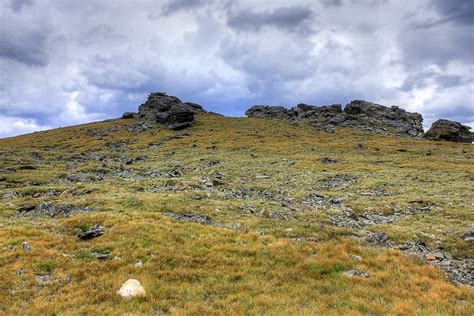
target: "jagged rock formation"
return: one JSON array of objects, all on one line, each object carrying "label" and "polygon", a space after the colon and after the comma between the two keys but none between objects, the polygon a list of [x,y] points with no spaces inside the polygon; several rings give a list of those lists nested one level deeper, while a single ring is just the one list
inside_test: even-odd
[{"label": "jagged rock formation", "polygon": [[445,140],[449,141],[470,143],[474,142],[474,133],[470,131],[471,127],[463,125],[458,122],[448,120],[444,119],[439,119],[433,123],[431,128],[427,132],[424,137],[431,140]]},{"label": "jagged rock formation", "polygon": [[207,113],[199,104],[188,102],[184,103],[178,98],[174,96],[169,96],[165,93],[160,92],[150,93],[147,101],[143,104],[139,106],[138,114],[127,112],[123,114],[122,118],[127,119],[135,118],[144,119],[149,119],[154,120],[159,123],[167,125],[168,128],[175,130],[182,129],[194,125],[194,115],[197,113]]},{"label": "jagged rock formation", "polygon": [[291,122],[302,123],[309,123],[317,127],[327,130],[331,130],[336,126],[358,129],[378,133],[389,134],[419,138],[423,137],[423,132],[422,123],[423,119],[421,115],[417,113],[410,113],[396,106],[389,107],[361,100],[356,100],[350,102],[343,110],[340,104],[325,106],[315,106],[303,104],[299,104],[289,110],[281,106],[254,106],[245,112],[248,117],[270,118],[287,120]]}]

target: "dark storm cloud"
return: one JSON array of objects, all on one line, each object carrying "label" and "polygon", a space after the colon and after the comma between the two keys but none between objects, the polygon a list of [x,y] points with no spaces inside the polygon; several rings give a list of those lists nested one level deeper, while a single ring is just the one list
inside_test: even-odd
[{"label": "dark storm cloud", "polygon": [[39,29],[5,29],[0,30],[0,57],[6,58],[15,61],[29,65],[38,66],[44,66],[48,64],[48,54],[47,50],[48,38],[46,31]]},{"label": "dark storm cloud", "polygon": [[434,5],[440,14],[441,16],[441,21],[451,21],[459,24],[466,25],[474,25],[474,1],[470,0],[434,0]]},{"label": "dark storm cloud", "polygon": [[25,7],[33,5],[34,1],[32,0],[10,0],[9,3],[10,8],[14,11],[20,11]]},{"label": "dark storm cloud", "polygon": [[338,7],[342,6],[343,2],[343,0],[321,0],[321,3],[325,6],[329,7],[333,6],[334,7]]},{"label": "dark storm cloud", "polygon": [[278,8],[273,10],[255,11],[245,9],[230,13],[226,24],[233,29],[241,31],[258,31],[264,27],[275,27],[289,32],[293,32],[305,34],[311,33],[313,29],[314,12],[310,8],[298,6],[299,7],[290,7]]},{"label": "dark storm cloud", "polygon": [[444,75],[438,71],[432,69],[430,70],[422,71],[418,73],[415,73],[406,78],[401,86],[401,91],[411,91],[415,89],[428,87],[434,84],[444,89],[455,87],[461,84],[463,79],[461,76],[451,75]]},{"label": "dark storm cloud", "polygon": [[161,13],[163,16],[167,16],[171,15],[180,11],[187,11],[198,7],[204,4],[206,0],[169,0],[168,2],[163,5],[161,9]]}]

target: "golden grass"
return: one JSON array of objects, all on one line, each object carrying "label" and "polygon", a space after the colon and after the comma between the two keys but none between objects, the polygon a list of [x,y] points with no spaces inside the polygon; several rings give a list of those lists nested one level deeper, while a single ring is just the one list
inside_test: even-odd
[{"label": "golden grass", "polygon": [[[282,122],[199,115],[197,126],[185,131],[190,137],[168,140],[174,132],[162,129],[133,134],[125,128],[130,121],[99,122],[0,140],[0,168],[17,168],[22,165],[35,165],[37,169],[0,174],[0,195],[14,190],[18,198],[0,200],[0,247],[15,245],[14,250],[0,250],[0,313],[41,315],[56,314],[149,314],[159,310],[173,314],[260,314],[283,315],[293,314],[356,315],[369,313],[407,315],[473,315],[474,294],[468,287],[452,285],[440,270],[396,251],[368,248],[349,237],[361,232],[332,226],[326,215],[337,210],[314,210],[308,207],[291,215],[287,222],[242,212],[240,207],[245,204],[259,210],[280,210],[282,206],[267,199],[225,200],[215,192],[191,191],[216,172],[223,173],[227,182],[221,188],[231,190],[237,187],[259,188],[302,201],[314,189],[328,196],[344,198],[344,203],[357,211],[392,212],[394,204],[402,208],[411,206],[410,201],[421,200],[439,206],[442,210],[423,215],[414,216],[389,225],[374,225],[371,230],[388,232],[391,239],[401,241],[423,239],[431,246],[438,240],[442,240],[447,250],[456,256],[474,258],[474,249],[458,236],[473,226],[472,199],[472,181],[465,176],[474,174],[472,145],[433,142],[373,135],[342,129],[333,134],[315,131],[309,126],[294,127]],[[78,184],[57,182],[58,178],[79,170],[112,170],[120,167],[144,171],[165,170],[178,166],[185,169],[185,176],[175,179],[106,179],[100,183]],[[97,211],[64,218],[13,217],[16,207],[43,201],[90,207]],[[120,162],[80,162],[75,165],[57,156],[72,157],[97,151],[108,157],[134,157],[146,155],[149,160],[126,167]],[[159,215],[164,211],[209,215],[217,223],[241,226],[236,230],[190,223],[177,223]],[[114,293],[127,278],[138,278],[147,290],[147,298],[124,301]],[[105,227],[105,235],[89,241],[78,241],[74,231],[79,227],[96,223]],[[355,180],[354,184],[338,189],[326,189],[320,184],[337,174],[350,174]],[[189,188],[189,191],[147,192],[149,187],[167,182]],[[360,195],[381,185],[393,196],[373,197]],[[119,140],[127,140],[129,151],[112,151],[105,144]],[[315,236],[321,239],[321,243],[291,242],[287,237]],[[370,273],[371,278],[347,277],[342,273],[350,268]],[[51,197],[43,195],[49,188],[61,192],[75,188],[80,193]],[[36,275],[48,272],[52,278],[48,283],[37,283]],[[320,163],[323,156],[338,159],[341,164],[329,165]],[[110,260],[97,260],[93,252],[111,252]],[[102,139],[86,136],[87,128],[103,133]],[[23,240],[31,243],[31,251],[25,254],[20,247]],[[219,164],[205,169],[202,164],[210,160],[220,160]],[[257,172],[272,175],[269,180],[254,179]],[[31,155],[34,150],[45,159],[37,162]],[[151,150],[147,144],[160,142],[161,146]],[[141,268],[133,266],[136,259],[145,263]],[[350,255],[362,256],[362,261],[354,261]],[[24,268],[25,274],[15,275],[18,268]]]}]

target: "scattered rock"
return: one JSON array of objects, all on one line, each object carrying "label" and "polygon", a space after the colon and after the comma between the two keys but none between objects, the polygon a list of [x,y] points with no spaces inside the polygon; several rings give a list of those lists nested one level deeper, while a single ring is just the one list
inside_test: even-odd
[{"label": "scattered rock", "polygon": [[78,234],[77,235],[78,238],[82,240],[87,240],[101,236],[104,232],[103,228],[97,224],[96,224],[86,231],[81,232]]},{"label": "scattered rock", "polygon": [[8,244],[2,248],[3,251],[10,250],[16,249],[15,248],[16,246],[12,244]]},{"label": "scattered rock", "polygon": [[24,252],[29,252],[31,248],[29,243],[27,242],[22,242],[22,248]]},{"label": "scattered rock", "polygon": [[390,196],[391,194],[385,191],[385,188],[377,186],[369,192],[365,192],[361,193],[361,195],[366,196]]},{"label": "scattered rock", "polygon": [[86,183],[92,182],[96,180],[95,177],[89,174],[83,173],[74,173],[72,174],[68,174],[65,179],[71,182]]},{"label": "scattered rock", "polygon": [[205,162],[203,166],[205,168],[210,168],[220,163],[220,161],[218,160],[212,160]]},{"label": "scattered rock", "polygon": [[390,241],[385,233],[381,232],[382,233],[370,233],[365,239],[369,245],[380,247],[380,246],[399,250],[409,255],[412,255],[424,259],[429,263],[438,266],[447,272],[449,278],[452,282],[466,284],[474,288],[474,276],[472,272],[474,269],[474,259],[453,259],[448,253],[440,251],[433,251],[428,248],[424,241],[411,242],[400,244]]},{"label": "scattered rock", "polygon": [[100,260],[104,260],[110,258],[110,253],[98,252],[94,252],[92,253],[96,258],[96,259]]},{"label": "scattered rock", "polygon": [[17,171],[16,169],[12,168],[0,168],[0,173],[8,173],[6,174],[16,173]]},{"label": "scattered rock", "polygon": [[183,222],[194,222],[202,224],[211,225],[214,223],[210,217],[197,214],[182,214],[167,212],[162,212],[161,215],[168,217],[172,219],[177,220]]},{"label": "scattered rock", "polygon": [[360,256],[356,255],[350,255],[351,258],[355,261],[360,261],[358,262],[362,261],[362,258]]},{"label": "scattered rock", "polygon": [[16,198],[16,193],[14,192],[10,192],[12,191],[8,192],[4,194],[1,197],[0,195],[0,199],[11,199]]},{"label": "scattered rock", "polygon": [[222,178],[214,177],[212,180],[212,186],[216,186],[225,185],[226,183],[224,179]]},{"label": "scattered rock", "polygon": [[49,275],[38,275],[36,278],[38,282],[42,283],[49,282],[51,280],[51,276]]},{"label": "scattered rock", "polygon": [[350,175],[344,174],[339,174],[325,181],[323,185],[323,187],[330,189],[338,188],[346,186],[351,184],[355,181],[353,179]]},{"label": "scattered rock", "polygon": [[271,178],[271,176],[263,174],[256,174],[255,178],[258,179],[267,179]]},{"label": "scattered rock", "polygon": [[463,241],[473,242],[474,240],[474,230],[473,230],[465,232],[461,235],[461,239],[465,240]]},{"label": "scattered rock", "polygon": [[275,219],[282,220],[287,220],[287,217],[281,213],[276,211],[272,211],[270,212],[266,211],[262,211],[261,216],[263,217]]},{"label": "scattered rock", "polygon": [[36,170],[38,169],[34,166],[30,165],[24,165],[17,168],[19,170]]},{"label": "scattered rock", "polygon": [[143,262],[141,260],[137,260],[134,264],[135,265],[133,266],[138,268],[143,266]]},{"label": "scattered rock", "polygon": [[344,272],[343,275],[347,276],[348,277],[358,276],[359,277],[368,278],[371,276],[368,273],[359,271],[352,269],[354,270],[349,270]]},{"label": "scattered rock", "polygon": [[16,214],[21,216],[28,215],[47,215],[51,217],[62,216],[69,216],[73,214],[81,213],[85,212],[89,212],[91,211],[88,207],[84,208],[77,208],[70,205],[55,205],[49,202],[44,202],[37,206],[31,205],[21,207],[16,210]]},{"label": "scattered rock", "polygon": [[21,275],[25,273],[24,269],[22,268],[20,268],[16,270],[16,275]]},{"label": "scattered rock", "polygon": [[366,236],[365,241],[369,244],[374,245],[378,245],[385,244],[388,239],[388,235],[384,232],[380,232],[378,233],[370,233]]},{"label": "scattered rock", "polygon": [[122,298],[129,299],[134,297],[145,296],[146,296],[146,293],[144,288],[138,280],[134,279],[129,279],[124,283],[123,283],[119,290],[118,289],[117,294],[121,296]]},{"label": "scattered rock", "polygon": [[335,215],[331,215],[330,218],[334,225],[341,227],[362,228],[360,227],[382,224],[389,224],[400,220],[408,216],[412,216],[427,213],[441,209],[434,205],[426,205],[421,207],[415,207],[402,210],[398,209],[392,214],[365,212],[361,214],[357,214],[347,207],[341,207],[341,211]]},{"label": "scattered rock", "polygon": [[291,237],[293,238],[287,238],[291,241],[296,242],[308,241],[306,242],[313,242],[317,243],[321,241],[318,238],[314,237]]},{"label": "scattered rock", "polygon": [[431,128],[427,131],[424,137],[430,140],[444,140],[448,141],[470,143],[474,142],[474,133],[470,131],[470,127],[457,122],[444,119],[439,119],[433,123]]},{"label": "scattered rock", "polygon": [[327,157],[323,157],[320,161],[322,162],[320,163],[327,164],[338,164],[341,162],[339,161],[338,160]]}]

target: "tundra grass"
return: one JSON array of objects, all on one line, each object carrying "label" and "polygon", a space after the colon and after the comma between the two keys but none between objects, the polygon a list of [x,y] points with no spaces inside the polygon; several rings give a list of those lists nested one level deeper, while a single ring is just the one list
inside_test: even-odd
[{"label": "tundra grass", "polygon": [[[469,287],[450,283],[441,270],[395,250],[369,248],[354,238],[365,234],[363,230],[334,227],[328,216],[339,211],[338,206],[316,207],[305,202],[312,193],[341,199],[343,204],[360,213],[370,212],[387,214],[419,205],[436,206],[433,212],[406,217],[395,223],[366,227],[372,231],[385,231],[394,242],[424,240],[431,248],[440,243],[456,258],[474,258],[474,248],[459,236],[474,226],[473,200],[474,150],[472,145],[409,139],[369,134],[342,128],[333,133],[319,132],[307,125],[293,126],[279,121],[199,115],[196,126],[178,133],[159,128],[138,133],[127,130],[132,120],[101,122],[53,130],[0,140],[0,195],[14,194],[0,201],[0,314],[148,314],[160,312],[174,314],[360,314],[473,315],[474,294]],[[89,207],[91,211],[65,217],[17,216],[16,209],[21,206],[38,205],[44,202]],[[127,278],[137,278],[145,287],[147,297],[124,301],[114,293]],[[201,214],[210,217],[217,226],[175,221],[163,216],[162,212]],[[107,176],[115,172],[167,172],[175,169],[183,171],[180,177]],[[75,236],[78,230],[96,224],[104,226],[104,235],[88,241],[80,241]],[[104,179],[85,183],[66,181],[71,173],[104,174]],[[325,183],[337,175],[348,175],[353,182],[337,187],[327,187]],[[246,198],[228,196],[240,188],[269,194]],[[370,273],[370,278],[348,277],[343,272],[353,269]],[[225,180],[221,186],[206,187],[217,175]],[[321,242],[291,241],[300,237],[317,237]],[[387,194],[381,196],[366,194],[381,187]],[[286,219],[265,216],[273,211],[282,213]],[[51,275],[49,282],[38,282],[37,275]],[[32,249],[25,253],[20,244],[26,240]],[[336,164],[322,163],[324,157],[338,160]],[[109,254],[107,259],[97,260],[96,253]],[[133,265],[138,259],[144,263],[140,268]],[[96,154],[103,159],[89,159]],[[292,207],[281,205],[282,199]],[[263,180],[257,174],[269,176]]]}]

